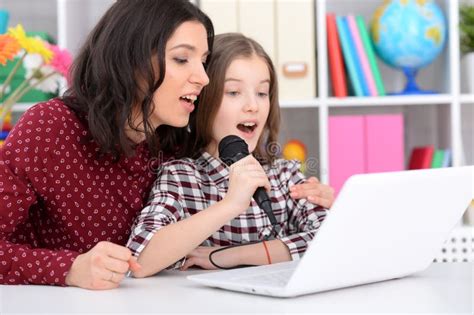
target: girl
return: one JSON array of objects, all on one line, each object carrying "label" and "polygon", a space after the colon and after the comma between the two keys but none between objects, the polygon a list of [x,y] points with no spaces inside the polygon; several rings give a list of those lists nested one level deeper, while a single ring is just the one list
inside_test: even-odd
[{"label": "girl", "polygon": [[[327,214],[324,208],[302,199],[298,201],[290,197],[290,187],[305,180],[297,162],[276,159],[265,148],[276,141],[280,117],[276,76],[271,60],[258,43],[239,34],[216,35],[212,58],[207,69],[212,84],[203,91],[199,100],[200,108],[192,119],[190,128],[193,140],[183,152],[195,159],[185,158],[164,163],[160,169],[147,207],[143,209],[136,221],[128,245],[142,266],[141,270],[134,272],[135,277],[144,277],[154,274],[178,261],[174,266],[180,266],[183,270],[195,265],[206,269],[234,267],[240,265],[258,265],[299,259]],[[218,158],[218,145],[221,139],[234,133],[245,140],[252,155],[247,156],[229,167]],[[265,242],[272,232],[272,227],[266,214],[251,198],[257,187],[265,187],[271,198],[273,212],[278,222],[277,237]],[[332,189],[326,186],[321,189],[330,205],[333,199]],[[250,244],[245,246],[225,248],[236,244]],[[264,167],[253,156],[259,157]],[[188,259],[179,261],[183,256]]]}]

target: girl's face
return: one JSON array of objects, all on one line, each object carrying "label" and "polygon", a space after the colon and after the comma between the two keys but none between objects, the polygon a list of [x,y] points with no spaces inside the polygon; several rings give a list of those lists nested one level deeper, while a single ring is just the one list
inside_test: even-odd
[{"label": "girl's face", "polygon": [[212,140],[208,148],[208,152],[216,156],[218,155],[217,148],[221,139],[229,135],[236,135],[244,139],[248,145],[250,153],[254,151],[264,128],[270,109],[270,99],[269,95],[270,87],[270,75],[268,67],[264,59],[253,54],[252,57],[235,59],[230,65],[226,71],[225,78],[223,98],[213,123],[212,134]]},{"label": "girl's face", "polygon": [[[166,68],[164,80],[160,86],[155,92],[153,98],[155,108],[149,119],[155,128],[163,124],[178,127],[182,127],[187,126],[190,114],[194,109],[194,102],[200,93],[203,87],[210,82],[203,65],[206,61],[208,53],[208,48],[207,33],[205,28],[201,23],[194,21],[188,21],[180,25],[175,31],[166,44],[165,52]],[[157,62],[153,65],[158,68]]]}]

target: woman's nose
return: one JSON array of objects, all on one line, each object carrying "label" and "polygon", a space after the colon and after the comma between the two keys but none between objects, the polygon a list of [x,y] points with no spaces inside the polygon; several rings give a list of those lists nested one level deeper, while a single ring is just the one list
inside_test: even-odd
[{"label": "woman's nose", "polygon": [[191,81],[192,83],[200,85],[201,87],[206,86],[209,82],[209,78],[206,72],[203,64],[200,64],[200,65],[196,67],[196,69],[191,77]]}]

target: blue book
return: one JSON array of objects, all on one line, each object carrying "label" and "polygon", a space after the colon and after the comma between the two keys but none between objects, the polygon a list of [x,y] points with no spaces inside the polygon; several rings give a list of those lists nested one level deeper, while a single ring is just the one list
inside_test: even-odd
[{"label": "blue book", "polygon": [[343,16],[343,21],[344,27],[345,27],[352,58],[355,65],[357,76],[360,85],[361,85],[363,96],[370,96],[370,92],[368,87],[368,83],[366,81],[361,62],[359,54],[357,53],[357,49],[356,45],[355,40],[350,29],[349,21],[347,16]]},{"label": "blue book", "polygon": [[444,149],[444,156],[442,164],[441,168],[442,167],[450,167],[451,165],[451,151],[450,149],[446,149],[445,151]]},{"label": "blue book", "polygon": [[357,61],[355,47],[352,41],[347,23],[347,19],[340,16],[336,16],[336,21],[338,32],[341,44],[345,63],[353,89],[355,96],[364,96],[364,94],[361,83],[359,79],[358,71],[361,71],[362,69],[357,70],[357,67],[361,68]]}]

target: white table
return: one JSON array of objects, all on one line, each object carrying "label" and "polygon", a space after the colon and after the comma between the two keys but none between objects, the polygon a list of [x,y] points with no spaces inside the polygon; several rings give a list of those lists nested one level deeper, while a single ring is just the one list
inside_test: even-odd
[{"label": "white table", "polygon": [[186,275],[199,273],[203,271],[180,272],[176,271],[165,272],[157,276],[145,279],[126,279],[119,289],[107,291],[90,291],[81,289],[46,286],[0,286],[0,314],[19,313],[192,313],[352,313],[427,313],[473,314],[473,289],[474,265],[469,263],[434,263],[425,271],[406,278],[320,293],[289,299],[283,299],[245,294],[200,286],[186,279]]}]

